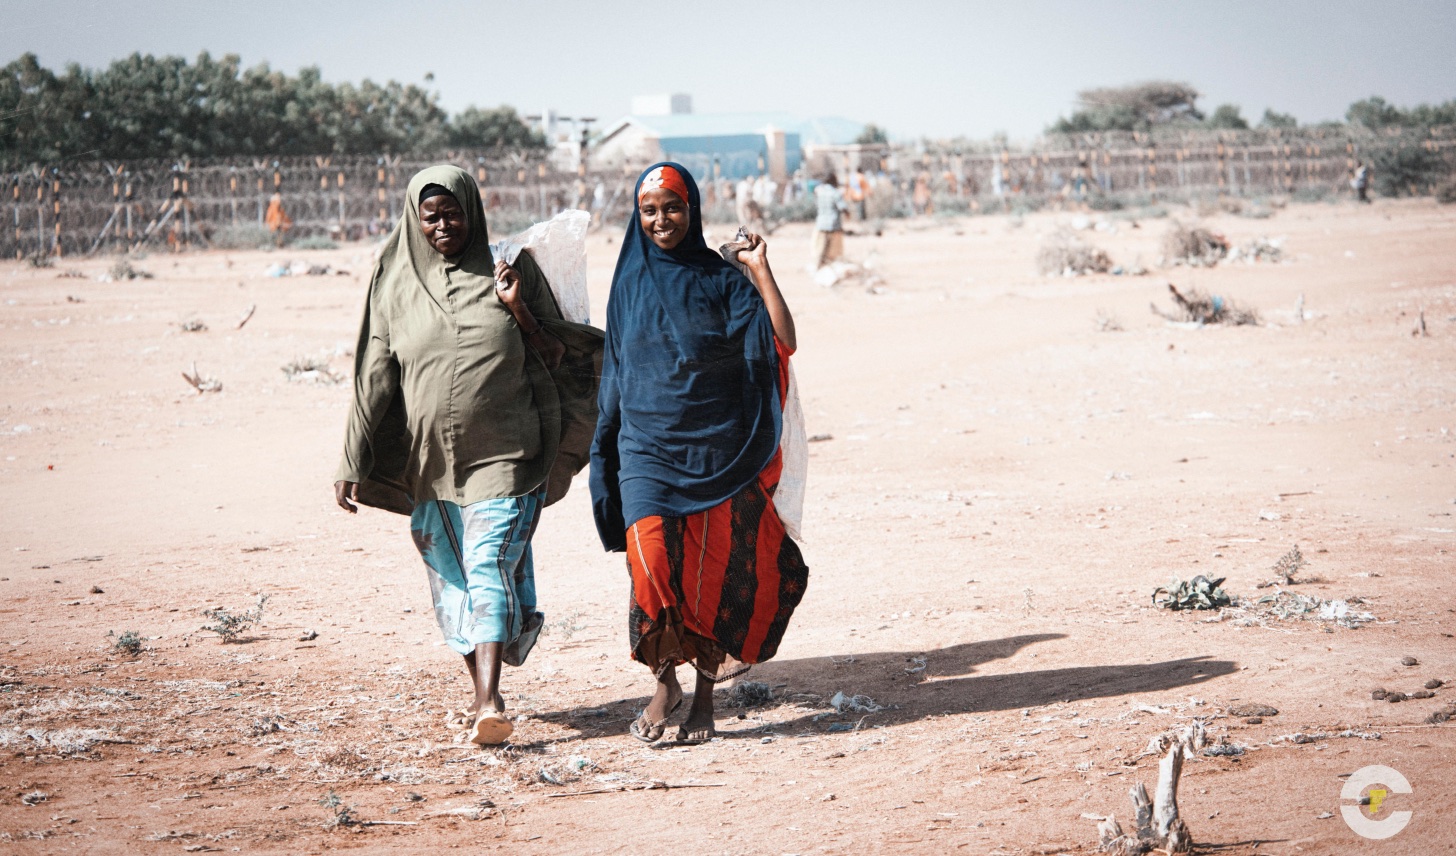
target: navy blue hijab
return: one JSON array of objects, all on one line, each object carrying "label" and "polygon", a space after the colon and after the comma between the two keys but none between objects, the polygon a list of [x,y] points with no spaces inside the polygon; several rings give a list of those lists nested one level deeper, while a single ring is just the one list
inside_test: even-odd
[{"label": "navy blue hijab", "polygon": [[678,163],[654,164],[639,178],[632,197],[637,200],[643,178],[661,165],[674,168],[688,185],[690,220],[687,236],[670,252],[657,247],[641,227],[636,203],[626,229],[610,292],[597,428],[591,452],[590,483],[595,520],[605,549],[624,551],[628,526],[648,516],[682,517],[707,510],[734,496],[756,478],[778,449],[782,417],[777,384],[777,359],[772,324],[763,300],[751,282],[706,245],[702,231],[700,195],[693,177]]}]

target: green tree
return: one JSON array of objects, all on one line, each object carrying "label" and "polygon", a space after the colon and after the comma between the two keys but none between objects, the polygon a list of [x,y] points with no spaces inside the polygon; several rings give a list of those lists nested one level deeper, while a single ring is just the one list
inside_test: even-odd
[{"label": "green tree", "polygon": [[448,145],[524,147],[544,145],[509,107],[465,110],[453,120],[439,105],[437,96],[417,86],[393,82],[327,83],[317,67],[303,68],[296,77],[272,69],[265,63],[244,70],[236,54],[216,59],[204,52],[191,63],[180,57],[134,54],[97,71],[71,65],[60,76],[41,66],[34,54],[28,53],[0,69],[0,162],[11,164],[79,158],[167,158],[187,156],[280,155],[432,151]]},{"label": "green tree", "polygon": [[1281,113],[1267,107],[1259,123],[1260,128],[1279,129],[1293,129],[1298,127],[1298,120],[1291,114]]},{"label": "green tree", "polygon": [[1126,86],[1089,89],[1078,93],[1078,101],[1081,107],[1068,118],[1059,118],[1048,130],[1054,133],[1070,133],[1120,130],[1124,131],[1145,130],[1155,126],[1187,121],[1201,121],[1204,115],[1195,107],[1199,92],[1187,83],[1167,81],[1148,81]]},{"label": "green tree", "polygon": [[1237,105],[1229,104],[1223,104],[1218,106],[1205,122],[1206,127],[1215,129],[1238,130],[1248,129],[1249,123],[1241,116],[1241,110]]},{"label": "green tree", "polygon": [[866,145],[882,145],[890,143],[887,131],[874,123],[867,123],[859,134],[855,139],[855,144]]},{"label": "green tree", "polygon": [[453,146],[475,148],[509,147],[514,148],[543,148],[546,144],[544,136],[530,128],[522,121],[513,107],[503,106],[492,109],[483,109],[471,106],[452,117],[447,137],[448,143]]},{"label": "green tree", "polygon": [[1352,103],[1346,113],[1346,120],[1352,124],[1357,124],[1375,130],[1387,127],[1403,125],[1405,120],[1401,110],[1393,105],[1387,103],[1383,97],[1374,96]]},{"label": "green tree", "polygon": [[1408,124],[1424,127],[1456,124],[1456,100],[1451,100],[1440,104],[1432,105],[1421,104],[1407,111]]}]

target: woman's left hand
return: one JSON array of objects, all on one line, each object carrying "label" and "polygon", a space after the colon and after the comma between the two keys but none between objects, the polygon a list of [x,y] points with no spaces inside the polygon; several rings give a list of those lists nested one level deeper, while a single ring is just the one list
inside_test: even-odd
[{"label": "woman's left hand", "polygon": [[738,261],[753,270],[758,270],[767,264],[766,242],[759,234],[749,232],[746,236],[747,246],[738,252]]},{"label": "woman's left hand", "polygon": [[503,261],[497,261],[494,271],[494,275],[496,282],[496,294],[499,300],[508,307],[514,307],[519,299],[521,279],[519,274],[511,265]]}]

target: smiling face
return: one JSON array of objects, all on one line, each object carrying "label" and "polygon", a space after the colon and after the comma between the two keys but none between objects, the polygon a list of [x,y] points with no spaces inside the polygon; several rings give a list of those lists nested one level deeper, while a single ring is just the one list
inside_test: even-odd
[{"label": "smiling face", "polygon": [[435,195],[420,203],[419,212],[423,233],[427,241],[435,250],[448,257],[457,255],[465,249],[470,238],[468,221],[463,209],[452,195]]},{"label": "smiling face", "polygon": [[643,230],[656,246],[664,250],[672,250],[686,237],[690,223],[690,211],[688,203],[671,190],[659,187],[644,192],[639,202],[639,221]]}]

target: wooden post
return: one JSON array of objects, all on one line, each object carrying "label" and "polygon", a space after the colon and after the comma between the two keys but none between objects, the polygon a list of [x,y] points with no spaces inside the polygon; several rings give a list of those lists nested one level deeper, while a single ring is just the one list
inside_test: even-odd
[{"label": "wooden post", "polygon": [[345,173],[341,167],[337,174],[338,212],[338,221],[342,238],[345,227],[346,213],[345,190]]},{"label": "wooden post", "polygon": [[37,227],[37,242],[36,257],[45,256],[44,215],[44,193],[46,185],[45,175],[42,171],[37,174],[36,199]]},{"label": "wooden post", "polygon": [[386,162],[388,165],[387,175],[389,214],[387,222],[394,220],[395,216],[395,211],[394,206],[396,203],[395,191],[397,180],[395,169],[400,162],[401,157],[396,155],[391,162],[386,155]]},{"label": "wooden post", "polygon": [[1218,193],[1220,197],[1225,196],[1227,191],[1226,168],[1226,160],[1227,150],[1224,142],[1221,138],[1216,145],[1217,181]]},{"label": "wooden post", "polygon": [[1156,202],[1157,198],[1158,185],[1156,155],[1156,149],[1150,135],[1146,150],[1148,183],[1151,200]]},{"label": "wooden post", "polygon": [[231,221],[234,226],[237,222],[237,197],[238,181],[236,171],[236,166],[229,166],[229,193],[231,213]]},{"label": "wooden post", "polygon": [[184,161],[181,165],[180,180],[180,196],[178,202],[182,209],[183,231],[182,245],[184,249],[190,248],[191,238],[191,206],[189,198],[190,188],[190,181],[188,170],[190,166],[189,162]]},{"label": "wooden post", "polygon": [[[113,220],[120,218],[124,206],[122,194],[122,186],[121,177],[125,169],[123,165],[119,165],[111,170],[113,179]],[[113,236],[120,232],[120,223],[114,225]],[[111,243],[115,243],[114,236]]]},{"label": "wooden post", "polygon": [[376,198],[378,209],[377,214],[381,229],[386,228],[389,221],[388,212],[388,201],[386,187],[386,172],[383,157],[376,161]]},{"label": "wooden post", "polygon": [[53,243],[51,253],[58,258],[63,255],[61,231],[61,184],[58,168],[52,168],[52,189]]},{"label": "wooden post", "polygon": [[123,194],[125,202],[126,245],[130,246],[135,237],[133,214],[135,207],[133,182],[129,171],[126,170]]},{"label": "wooden post", "polygon": [[546,164],[543,162],[538,164],[537,171],[540,220],[544,221],[548,218],[547,209],[547,203],[545,182],[547,171]]},{"label": "wooden post", "polygon": [[22,232],[20,210],[20,187],[21,177],[18,173],[13,177],[12,194],[12,201],[14,228],[15,256],[17,261],[23,259],[23,253],[21,245],[21,236]]}]

